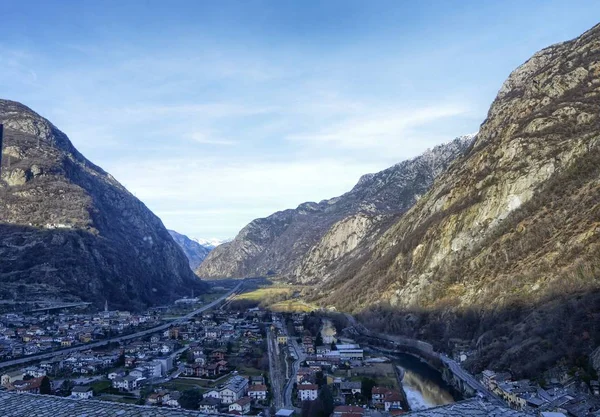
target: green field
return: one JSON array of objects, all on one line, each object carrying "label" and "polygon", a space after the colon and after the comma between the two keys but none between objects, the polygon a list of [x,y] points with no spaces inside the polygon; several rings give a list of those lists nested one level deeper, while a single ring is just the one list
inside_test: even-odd
[{"label": "green field", "polygon": [[162,384],[165,388],[169,388],[180,391],[183,391],[194,388],[199,388],[203,390],[207,390],[213,388],[227,380],[231,375],[227,375],[222,377],[215,381],[181,377],[172,380],[172,381]]},{"label": "green field", "polygon": [[269,306],[272,311],[279,312],[310,312],[316,310],[316,307],[300,300],[287,300],[285,301],[278,302]]},{"label": "green field", "polygon": [[236,368],[238,371],[240,375],[247,376],[259,376],[263,374],[264,373],[268,373],[268,371],[266,372],[262,370],[253,367],[241,365]]},{"label": "green field", "polygon": [[241,300],[264,301],[270,298],[283,296],[291,297],[294,291],[299,289],[301,287],[285,286],[273,286],[269,287],[265,287],[254,290],[250,292],[243,293],[234,298],[237,300]]},{"label": "green field", "polygon": [[93,383],[90,385],[94,391],[94,395],[99,395],[97,394],[106,390],[112,386],[112,385],[111,381],[103,380],[101,381],[97,381]]}]

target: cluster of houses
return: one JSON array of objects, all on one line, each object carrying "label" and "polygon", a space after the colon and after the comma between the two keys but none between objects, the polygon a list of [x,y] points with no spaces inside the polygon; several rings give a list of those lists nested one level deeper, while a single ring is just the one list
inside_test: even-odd
[{"label": "cluster of houses", "polygon": [[[329,327],[327,333],[321,332],[322,345],[315,345],[318,338],[308,333],[302,325],[303,313],[298,313],[293,316],[295,332],[303,332],[298,341],[301,348],[306,355],[302,366],[298,369],[295,380],[298,405],[304,401],[316,401],[319,395],[318,373],[322,379],[320,384],[327,384],[336,395],[338,403],[354,402],[358,398],[373,398],[369,404],[364,403],[360,406],[354,405],[339,405],[334,410],[333,417],[361,417],[368,409],[388,412],[387,415],[398,415],[406,412],[402,407],[403,396],[399,391],[388,387],[374,386],[371,393],[362,393],[362,382],[349,380],[343,377],[334,376],[337,369],[345,369],[351,374],[353,367],[363,367],[366,362],[364,352],[360,345],[349,339],[342,339],[336,340],[334,332]],[[279,325],[277,333],[277,341],[281,344],[289,343]],[[275,325],[281,322],[279,318],[275,318]],[[293,355],[293,349],[290,345],[290,355]]]},{"label": "cluster of houses", "polygon": [[44,376],[36,377],[32,377],[28,379],[16,379],[11,382],[10,379],[5,381],[3,376],[3,388],[9,391],[20,393],[39,394],[42,383]]},{"label": "cluster of houses", "polygon": [[512,408],[541,416],[563,417],[586,417],[600,410],[600,384],[596,381],[591,381],[589,386],[565,375],[562,382],[555,378],[545,384],[545,389],[529,380],[513,380],[510,373],[504,372],[495,372],[491,370],[485,370],[482,374],[482,383],[491,391],[501,398]]},{"label": "cluster of houses", "polygon": [[203,399],[200,403],[200,410],[208,414],[216,414],[220,412],[225,412],[231,414],[246,415],[250,413],[252,404],[264,404],[268,397],[268,389],[262,376],[254,376],[249,379],[239,375],[232,377],[224,384],[205,393]]},{"label": "cluster of houses", "polygon": [[[177,377],[211,379],[219,379],[231,374],[231,380],[206,394],[204,402],[201,406],[208,412],[248,414],[250,404],[265,404],[269,396],[266,381],[261,377],[244,378],[236,374],[235,363],[240,363],[240,358],[252,358],[255,351],[261,352],[264,341],[264,328],[262,324],[267,312],[258,308],[244,313],[215,310],[190,321],[151,335],[143,340],[135,340],[99,351],[91,350],[71,353],[41,362],[34,366],[7,372],[2,377],[3,389],[34,393],[39,392],[39,380],[47,375],[60,380],[96,377],[97,381],[109,381],[110,397],[114,397],[118,390],[124,396],[139,397],[142,391],[146,404],[173,407],[179,407],[180,392],[168,389],[156,389],[149,394],[141,388],[151,383],[159,386]],[[0,320],[0,351],[8,352],[7,357],[13,357],[13,350],[1,347],[16,341],[20,344],[37,343],[44,337],[56,337],[67,338],[76,343],[91,341],[105,336],[108,324],[110,332],[117,332],[142,323],[153,323],[155,313],[139,316],[121,312],[104,311],[94,315],[69,315],[63,314],[38,316],[34,318],[15,314],[4,315]],[[94,397],[94,389],[87,385],[76,385],[71,392],[71,397],[84,399]],[[31,348],[18,353],[38,353]],[[89,333],[92,337],[83,339],[80,335]],[[230,357],[236,357],[234,364],[227,362]],[[98,380],[99,375],[106,376]],[[235,352],[230,351],[235,345]],[[108,388],[102,388],[101,393]]]},{"label": "cluster of houses", "polygon": [[0,320],[0,360],[12,359],[27,355],[31,355],[55,349],[74,346],[104,339],[108,337],[140,330],[157,325],[160,321],[158,317],[149,313],[137,314],[121,311],[105,311],[94,314],[45,314],[29,315],[12,313],[1,315]]}]

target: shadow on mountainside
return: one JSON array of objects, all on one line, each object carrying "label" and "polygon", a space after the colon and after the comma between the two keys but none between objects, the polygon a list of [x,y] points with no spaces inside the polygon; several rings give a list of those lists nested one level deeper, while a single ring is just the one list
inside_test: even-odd
[{"label": "shadow on mountainside", "polygon": [[538,378],[542,372],[561,362],[569,367],[578,366],[587,370],[588,378],[596,378],[587,358],[593,350],[600,345],[600,287],[586,292],[560,293],[549,294],[537,303],[517,302],[499,308],[481,309],[464,309],[452,311],[435,309],[431,310],[400,310],[387,305],[372,307],[358,314],[359,320],[367,327],[375,331],[420,339],[433,344],[435,350],[449,353],[455,348],[462,348],[473,353],[464,366],[476,374],[487,368],[510,371],[515,377]]},{"label": "shadow on mountainside", "polygon": [[140,270],[136,248],[126,245],[115,245],[113,240],[83,230],[65,229],[45,229],[18,225],[0,224],[0,300],[46,299],[67,300],[80,300],[90,302],[101,308],[107,299],[112,307],[128,310],[139,310],[156,303],[167,303],[194,290],[198,293],[205,291],[206,285],[199,280],[186,282],[185,285],[174,285],[164,278],[163,273],[147,274]]}]

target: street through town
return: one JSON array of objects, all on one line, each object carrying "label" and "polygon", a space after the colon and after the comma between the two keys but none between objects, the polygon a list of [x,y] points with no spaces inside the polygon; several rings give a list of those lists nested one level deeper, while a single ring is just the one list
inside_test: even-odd
[{"label": "street through town", "polygon": [[207,310],[212,308],[240,291],[244,283],[243,280],[234,288],[219,298],[206,305],[205,305],[182,317],[159,326],[132,334],[112,338],[103,341],[85,344],[74,347],[51,352],[28,356],[16,359],[0,362],[0,369],[37,361],[50,359],[54,357],[104,346],[110,343],[118,343],[130,340],[141,338],[157,332],[165,330],[172,326],[181,324],[188,321]]}]

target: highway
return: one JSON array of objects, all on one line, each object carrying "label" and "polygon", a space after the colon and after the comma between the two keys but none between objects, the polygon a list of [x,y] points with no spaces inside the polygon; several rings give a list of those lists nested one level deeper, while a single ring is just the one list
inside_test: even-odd
[{"label": "highway", "polygon": [[54,357],[86,350],[106,345],[110,343],[118,343],[147,336],[151,334],[165,330],[172,326],[181,324],[188,321],[199,314],[217,305],[239,291],[243,284],[241,281],[237,286],[219,298],[204,306],[180,318],[156,327],[131,334],[117,337],[105,340],[99,342],[89,343],[74,347],[51,352],[28,356],[7,361],[0,362],[0,369],[14,366],[36,361],[46,360]]}]

